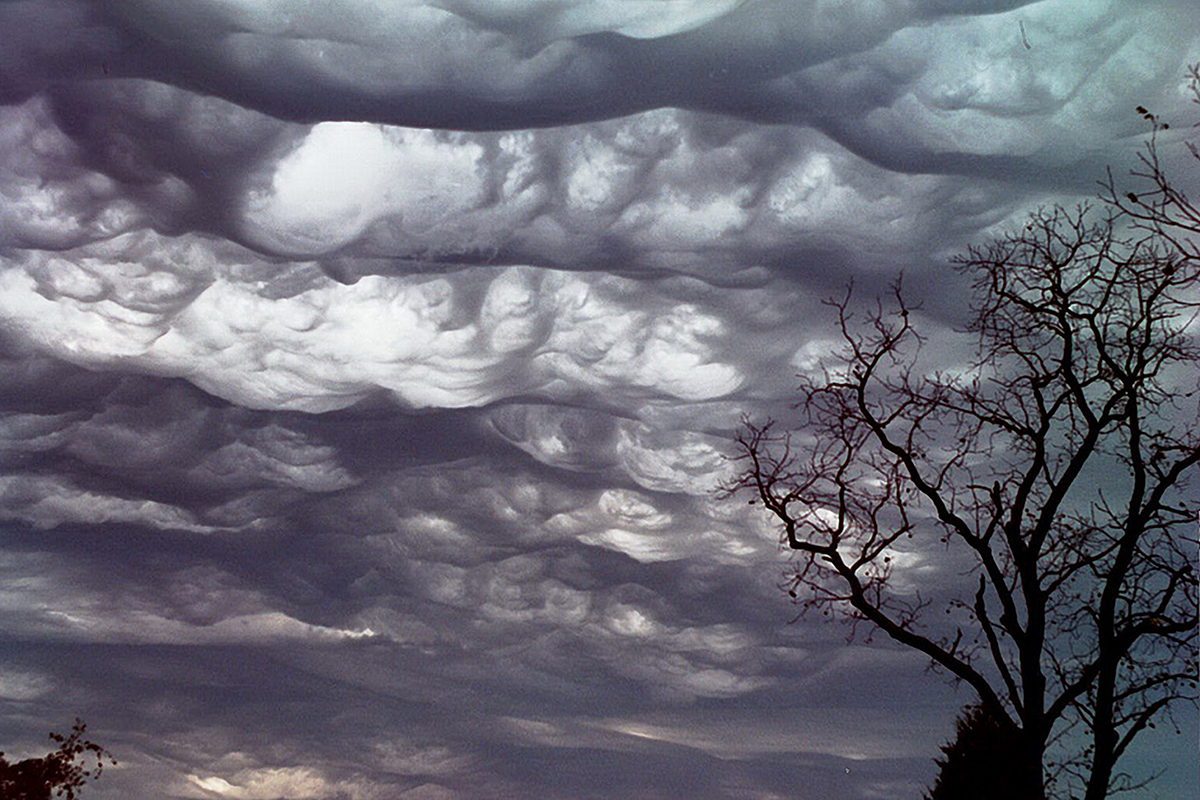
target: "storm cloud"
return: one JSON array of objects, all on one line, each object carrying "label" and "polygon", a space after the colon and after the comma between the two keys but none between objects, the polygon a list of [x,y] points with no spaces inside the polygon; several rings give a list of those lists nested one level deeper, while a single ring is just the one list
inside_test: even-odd
[{"label": "storm cloud", "polygon": [[[894,798],[916,796],[966,694],[941,684],[920,659],[883,642],[846,644],[844,628],[794,616],[779,585],[788,562],[768,521],[714,491],[730,475],[729,440],[743,414],[786,416],[795,375],[827,364],[837,334],[822,300],[853,284],[868,299],[903,273],[936,357],[950,367],[962,358],[963,285],[947,259],[1047,203],[1092,200],[1106,165],[1124,175],[1148,136],[1139,103],[1166,119],[1191,120],[1184,68],[1200,60],[1200,22],[1192,0],[879,0],[395,0],[110,0],[21,0],[0,5],[0,702],[5,753],[40,753],[46,728],[65,729],[77,714],[122,763],[88,791],[99,798],[708,797]],[[904,580],[931,593],[959,576],[938,551],[903,553]],[[1169,768],[1159,790],[1193,794],[1197,776],[1169,769],[1195,753],[1194,739],[1139,756],[1146,769]],[[1168,167],[1188,157],[1178,124],[1161,141]]]}]

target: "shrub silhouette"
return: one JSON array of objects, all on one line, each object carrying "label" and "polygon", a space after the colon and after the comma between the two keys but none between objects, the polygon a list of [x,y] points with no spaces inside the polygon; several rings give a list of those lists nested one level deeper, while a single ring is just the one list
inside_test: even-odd
[{"label": "shrub silhouette", "polygon": [[955,740],[941,747],[944,758],[935,759],[940,771],[930,792],[925,795],[925,800],[1024,800],[1044,797],[1040,759],[1024,750],[1018,728],[1006,717],[997,716],[978,703],[966,707],[956,723]]},{"label": "shrub silhouette", "polygon": [[[85,782],[99,778],[102,772],[104,759],[108,758],[112,766],[118,763],[106,749],[84,737],[87,725],[77,717],[69,735],[64,735],[51,732],[48,736],[59,745],[58,749],[41,758],[33,758],[11,763],[0,753],[0,800],[49,800],[53,797],[75,800]],[[88,754],[95,759],[95,766],[90,768],[85,765]]]}]

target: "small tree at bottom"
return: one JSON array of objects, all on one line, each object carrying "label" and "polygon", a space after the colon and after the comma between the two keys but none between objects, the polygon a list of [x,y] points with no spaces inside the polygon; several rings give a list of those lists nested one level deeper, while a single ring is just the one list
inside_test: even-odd
[{"label": "small tree at bottom", "polygon": [[1031,800],[1044,797],[1040,760],[1030,757],[1024,752],[1019,730],[1008,717],[995,715],[984,705],[977,703],[966,707],[956,723],[955,740],[941,747],[944,758],[934,759],[941,769],[932,788],[925,796],[925,800],[1012,800],[1016,798]]},{"label": "small tree at bottom", "polygon": [[[86,724],[77,718],[68,736],[51,732],[48,736],[59,745],[58,749],[41,758],[31,758],[10,764],[0,751],[0,800],[50,800],[51,796],[75,800],[84,782],[101,777],[105,757],[115,766],[117,762],[105,748],[85,738]],[[95,760],[95,766],[90,768],[85,763],[89,753]]]}]

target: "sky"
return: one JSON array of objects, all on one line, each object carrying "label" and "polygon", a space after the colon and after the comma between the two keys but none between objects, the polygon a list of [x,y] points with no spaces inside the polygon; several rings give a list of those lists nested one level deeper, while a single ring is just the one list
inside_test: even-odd
[{"label": "sky", "polygon": [[[1185,67],[1200,60],[1200,19],[1193,0],[84,0],[8,0],[0,5],[0,743],[9,756],[38,755],[78,715],[121,762],[85,791],[93,798],[813,798],[917,797],[968,693],[948,685],[911,652],[796,613],[781,587],[789,562],[771,522],[741,501],[717,497],[741,415],[785,418],[797,375],[826,365],[837,335],[824,300],[852,283],[865,303],[900,275],[934,351],[949,366],[966,358],[964,283],[948,259],[1017,223],[1038,205],[1094,199],[1106,165],[1123,177],[1147,138],[1139,103],[1166,119],[1191,119]],[[1133,757],[1135,768],[1165,773],[1141,798],[1197,796],[1195,717],[1178,737],[1157,731]],[[903,579],[934,594],[963,578],[933,550],[916,547],[903,565]],[[1167,167],[1199,191],[1177,131],[1161,140]]]}]

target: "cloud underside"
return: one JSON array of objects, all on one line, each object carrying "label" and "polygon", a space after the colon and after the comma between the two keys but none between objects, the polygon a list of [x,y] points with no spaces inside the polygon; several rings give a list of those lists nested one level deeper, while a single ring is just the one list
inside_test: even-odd
[{"label": "cloud underside", "polygon": [[[960,701],[893,648],[845,646],[842,629],[806,619],[792,626],[779,585],[789,564],[768,521],[713,492],[735,467],[725,457],[742,414],[786,416],[795,375],[831,365],[838,345],[825,299],[852,281],[868,299],[903,272],[936,361],[954,367],[969,345],[952,332],[966,298],[946,259],[1046,203],[1089,199],[1105,165],[1126,170],[1146,138],[1139,103],[1168,118],[1186,111],[1183,65],[1200,60],[1194,8],[1179,2],[961,0],[849,3],[826,0],[514,0],[101,3],[33,0],[0,4],[0,631],[0,696],[12,747],[37,752],[43,729],[81,713],[123,762],[94,786],[98,797],[285,798],[914,796]],[[904,551],[902,591],[941,597],[960,576],[938,549]]]}]

